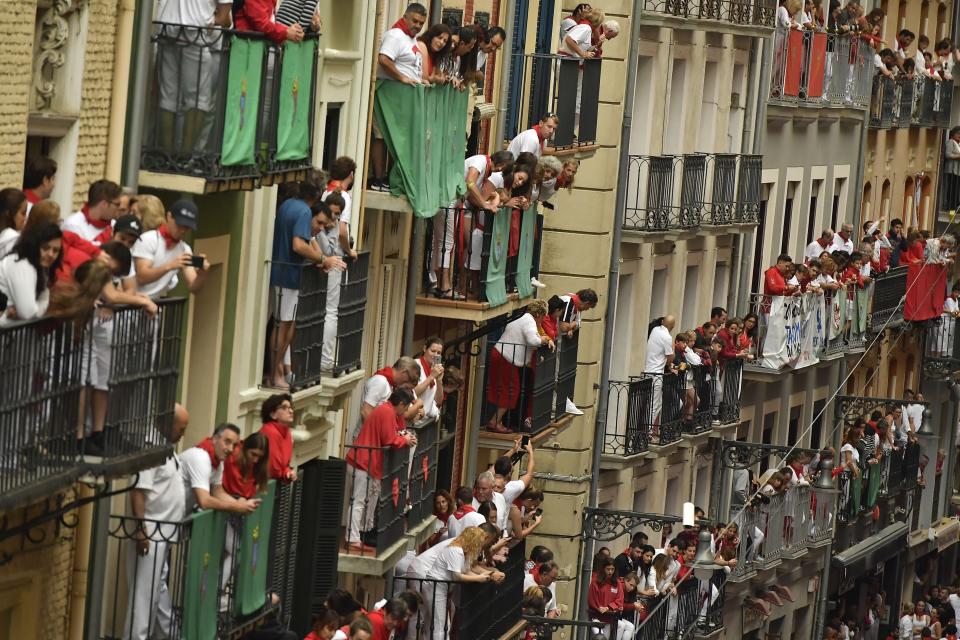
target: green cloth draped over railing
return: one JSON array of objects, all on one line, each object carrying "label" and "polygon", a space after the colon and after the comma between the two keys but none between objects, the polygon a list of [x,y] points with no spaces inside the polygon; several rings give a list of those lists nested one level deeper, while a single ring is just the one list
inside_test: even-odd
[{"label": "green cloth draped over railing", "polygon": [[226,517],[223,512],[211,510],[203,510],[191,515],[188,554],[185,567],[186,577],[184,582],[182,640],[212,640],[216,638],[219,606],[219,588],[226,527]]},{"label": "green cloth draped over railing", "polygon": [[228,50],[229,60],[227,67],[228,74],[224,112],[223,137],[221,151],[221,165],[226,166],[247,166],[256,164],[256,151],[260,98],[266,41],[262,39],[253,39],[243,36],[232,36]]},{"label": "green cloth draped over railing", "polygon": [[516,280],[518,294],[521,299],[533,296],[533,287],[531,283],[531,272],[537,223],[537,206],[535,202],[522,213]]},{"label": "green cloth draped over railing", "polygon": [[851,328],[855,334],[861,334],[866,333],[869,310],[871,289],[863,288],[856,291],[856,304],[857,306],[855,314],[857,320]]},{"label": "green cloth draped over railing", "polygon": [[512,209],[502,208],[492,214],[486,213],[485,225],[491,225],[491,230],[486,273],[482,275],[486,300],[490,306],[499,306],[507,303],[506,271],[509,249],[509,243]]},{"label": "green cloth draped over railing", "polygon": [[852,477],[850,481],[850,507],[849,514],[851,521],[858,517],[861,509],[862,491],[862,477],[858,476],[856,477]]},{"label": "green cloth draped over railing", "polygon": [[877,499],[879,493],[881,477],[881,467],[879,463],[869,467],[869,475],[867,489],[867,507],[872,508],[876,505]]},{"label": "green cloth draped over railing", "polygon": [[283,49],[282,66],[280,74],[280,82],[276,142],[277,146],[275,159],[279,161],[297,160],[307,158],[310,152],[311,102],[313,90],[314,62],[317,50],[317,39],[310,39],[300,42],[285,42]]},{"label": "green cloth draped over railing", "polygon": [[237,557],[235,568],[235,615],[244,616],[256,612],[265,604],[267,587],[268,555],[270,544],[272,518],[276,491],[275,481],[271,480],[266,494],[261,496],[262,502],[255,510],[243,518],[243,528],[240,534],[238,547],[234,552]]},{"label": "green cloth draped over railing", "polygon": [[374,101],[374,114],[379,131],[394,162],[390,175],[391,193],[396,196],[405,195],[415,214],[422,217],[431,217],[465,192],[463,164],[466,146],[467,94],[449,85],[425,87],[421,85],[410,85],[390,80],[378,80]]}]

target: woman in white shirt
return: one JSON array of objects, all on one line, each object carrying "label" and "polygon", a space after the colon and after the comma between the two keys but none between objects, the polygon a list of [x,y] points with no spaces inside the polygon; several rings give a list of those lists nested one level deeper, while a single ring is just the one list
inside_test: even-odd
[{"label": "woman in white shirt", "polygon": [[527,313],[507,324],[501,337],[489,354],[487,400],[498,408],[486,427],[489,431],[511,434],[512,430],[503,424],[503,419],[507,411],[514,409],[520,397],[522,369],[530,364],[536,348],[547,344],[552,351],[555,347],[553,341],[539,332],[539,325],[549,309],[545,300],[535,300],[527,306]]},{"label": "woman in white shirt", "polygon": [[912,628],[913,640],[920,640],[923,629],[930,625],[930,617],[926,612],[925,604],[923,600],[918,600],[915,604],[915,609],[913,614],[911,614],[910,619]]},{"label": "woman in white shirt", "polygon": [[62,232],[56,224],[44,223],[32,227],[21,234],[11,253],[0,261],[0,326],[19,320],[31,320],[45,315],[49,304],[50,288],[55,280],[55,273],[61,262]]},{"label": "woman in white shirt", "polygon": [[23,192],[18,189],[7,188],[0,191],[0,259],[6,256],[12,249],[26,221],[27,207],[28,202]]},{"label": "woman in white shirt", "polygon": [[848,428],[843,439],[843,444],[840,450],[842,464],[850,470],[855,478],[860,477],[860,456],[859,451],[856,446],[861,437],[860,427],[855,425]]}]

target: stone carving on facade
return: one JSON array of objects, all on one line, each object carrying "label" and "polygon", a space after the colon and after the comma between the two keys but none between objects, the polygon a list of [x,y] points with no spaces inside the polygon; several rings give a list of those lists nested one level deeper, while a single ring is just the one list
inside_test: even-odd
[{"label": "stone carving on facade", "polygon": [[33,80],[37,110],[50,109],[57,90],[56,72],[66,61],[65,50],[70,34],[69,17],[82,9],[85,0],[52,0],[40,19],[38,24],[39,34],[34,65]]}]

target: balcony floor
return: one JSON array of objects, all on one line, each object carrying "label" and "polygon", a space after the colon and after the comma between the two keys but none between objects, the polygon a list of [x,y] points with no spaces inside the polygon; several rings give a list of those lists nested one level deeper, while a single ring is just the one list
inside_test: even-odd
[{"label": "balcony floor", "polygon": [[[500,448],[508,444],[512,445],[518,434],[514,433],[502,434],[481,430],[479,434],[478,442],[479,446],[490,448]],[[545,440],[552,435],[564,429],[571,424],[576,416],[569,414],[565,414],[562,418],[551,423],[539,433],[531,437],[531,441],[535,445]]]},{"label": "balcony floor", "polygon": [[514,311],[528,304],[532,298],[519,298],[518,294],[512,293],[505,304],[497,306],[491,306],[488,302],[470,301],[459,301],[420,295],[416,299],[416,315],[436,317],[482,322]]}]

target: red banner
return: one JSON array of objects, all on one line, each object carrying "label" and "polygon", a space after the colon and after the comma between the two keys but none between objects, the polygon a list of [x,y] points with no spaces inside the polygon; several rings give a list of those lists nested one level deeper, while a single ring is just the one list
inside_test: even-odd
[{"label": "red banner", "polygon": [[787,55],[784,82],[784,95],[789,96],[798,96],[799,92],[804,53],[803,38],[803,33],[796,30],[790,30],[787,42]]},{"label": "red banner", "polygon": [[822,97],[824,90],[824,76],[826,56],[827,34],[817,32],[811,34],[812,38],[809,64],[808,71],[808,83],[807,98],[813,98]]},{"label": "red banner", "polygon": [[946,267],[942,265],[918,262],[908,265],[907,282],[907,293],[904,308],[904,319],[911,321],[923,321],[937,318],[942,314],[946,295]]}]

